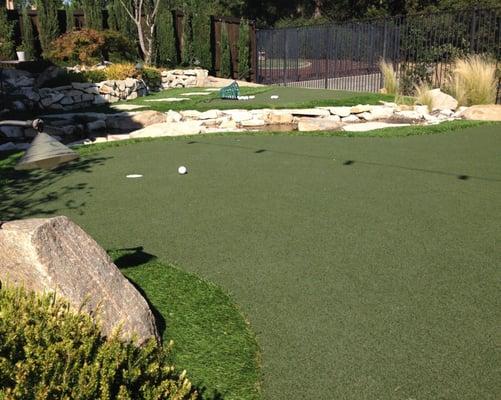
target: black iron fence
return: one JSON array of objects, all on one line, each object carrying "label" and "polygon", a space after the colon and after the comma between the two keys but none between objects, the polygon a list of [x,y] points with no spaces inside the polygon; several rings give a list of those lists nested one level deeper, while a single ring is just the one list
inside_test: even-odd
[{"label": "black iron fence", "polygon": [[453,59],[470,54],[485,54],[496,60],[501,66],[501,7],[492,9],[476,9],[454,12],[423,14],[338,23],[309,27],[257,30],[257,82],[321,88],[376,92],[381,88],[382,80],[378,65],[381,59],[391,62],[397,72],[402,90],[408,93],[416,82],[425,81],[437,86],[443,86]]}]

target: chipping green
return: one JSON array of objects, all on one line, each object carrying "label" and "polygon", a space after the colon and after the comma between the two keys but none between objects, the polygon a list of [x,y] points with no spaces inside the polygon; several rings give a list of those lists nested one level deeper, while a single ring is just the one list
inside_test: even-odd
[{"label": "chipping green", "polygon": [[[317,89],[298,88],[277,86],[266,86],[268,87],[240,88],[242,95],[254,95],[255,99],[243,100],[220,100],[218,92],[212,92],[207,96],[187,96],[190,100],[175,102],[161,102],[149,101],[165,98],[181,98],[183,93],[202,92],[203,88],[183,89],[171,89],[127,102],[127,104],[143,105],[149,109],[160,111],[176,110],[196,110],[203,111],[211,109],[247,109],[270,108],[310,108],[320,106],[355,105],[360,104],[379,104],[379,100],[394,101],[394,96],[383,95],[379,94]],[[271,99],[271,95],[278,95],[279,99]]]},{"label": "chipping green", "polygon": [[[264,399],[496,399],[501,391],[499,376],[499,268],[501,257],[496,245],[500,238],[501,194],[500,124],[494,124],[435,134],[404,137],[340,137],[325,135],[248,135],[201,136],[105,148],[85,156],[78,166],[42,178],[35,174],[29,183],[5,190],[0,212],[11,217],[64,214],[75,220],[107,249],[144,246],[144,251],[224,287],[249,320],[262,352],[263,395]],[[133,271],[142,277],[137,282],[168,321],[169,299],[160,296],[162,275],[158,270],[138,267]],[[136,180],[124,179],[128,173],[142,173],[144,178]],[[187,165],[189,175],[177,175],[178,165]],[[235,355],[227,351],[224,362],[231,363]],[[216,375],[229,366],[223,363],[214,371]]]}]

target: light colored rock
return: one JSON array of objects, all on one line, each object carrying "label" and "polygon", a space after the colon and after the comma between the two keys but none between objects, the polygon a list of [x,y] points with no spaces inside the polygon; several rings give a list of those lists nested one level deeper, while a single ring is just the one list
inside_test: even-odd
[{"label": "light colored rock", "polygon": [[231,117],[236,123],[246,120],[248,120],[252,119],[252,115],[249,111],[245,110],[223,110],[224,115],[227,115]]},{"label": "light colored rock", "polygon": [[340,117],[346,117],[350,115],[351,113],[351,107],[339,106],[341,107],[323,107],[326,109],[333,115],[337,115]]},{"label": "light colored rock", "polygon": [[146,99],[143,101],[148,102],[175,102],[186,101],[191,100],[188,98],[163,98],[159,99]]},{"label": "light colored rock", "polygon": [[298,131],[317,131],[332,130],[336,130],[341,129],[342,123],[337,121],[333,121],[329,119],[323,118],[300,118],[298,124]]},{"label": "light colored rock", "polygon": [[406,110],[402,111],[399,111],[395,112],[394,117],[400,119],[404,119],[413,121],[417,121],[423,119],[423,115],[420,112],[413,110],[404,111]]},{"label": "light colored rock", "polygon": [[217,110],[207,110],[209,111],[202,112],[198,117],[198,119],[203,120],[211,119],[215,119],[219,117],[221,114],[221,112]]},{"label": "light colored rock", "polygon": [[390,106],[372,106],[371,109],[370,114],[372,115],[372,119],[385,119],[389,118],[394,114],[395,108]]},{"label": "light colored rock", "polygon": [[167,117],[167,122],[178,122],[182,120],[182,118],[183,118],[181,114],[175,111],[171,110],[170,110],[166,113]]},{"label": "light colored rock", "polygon": [[240,122],[240,125],[243,127],[255,127],[262,126],[266,125],[266,122],[264,120],[260,119],[251,119],[249,120],[245,120]]},{"label": "light colored rock", "polygon": [[127,88],[131,88],[135,87],[136,83],[136,80],[132,78],[127,78],[124,83]]},{"label": "light colored rock", "polygon": [[440,110],[447,109],[454,110],[458,107],[458,103],[456,99],[449,95],[443,92],[439,89],[433,89],[429,91],[432,98],[432,110]]},{"label": "light colored rock", "polygon": [[268,113],[267,116],[266,120],[268,124],[291,124],[293,121],[293,116],[290,112],[286,111],[274,110]]},{"label": "light colored rock", "polygon": [[454,113],[455,112],[449,109],[443,109],[441,110],[440,110],[439,114],[446,117],[450,117],[453,116]]},{"label": "light colored rock", "polygon": [[460,118],[462,117],[462,113],[466,111],[469,108],[465,106],[461,106],[459,107],[458,107],[453,115],[456,118]]},{"label": "light colored rock", "polygon": [[103,120],[95,120],[97,121],[88,122],[86,125],[86,130],[89,132],[101,132],[105,130],[107,126],[106,127],[106,122]]},{"label": "light colored rock", "polygon": [[313,108],[311,109],[294,109],[290,110],[291,114],[293,115],[302,116],[321,117],[325,117],[330,115],[331,114],[329,110],[324,109],[320,108]]},{"label": "light colored rock", "polygon": [[395,124],[384,122],[378,122],[375,121],[371,122],[347,125],[343,127],[343,131],[356,132],[363,132],[392,127],[394,128],[397,127],[409,126],[411,124]]},{"label": "light colored rock", "polygon": [[103,84],[99,89],[99,93],[102,94],[110,94],[112,93],[114,89],[111,87],[105,84]]},{"label": "light colored rock", "polygon": [[0,126],[0,132],[4,135],[9,138],[20,138],[24,136],[24,129],[23,127],[11,126],[5,125],[7,126]]},{"label": "light colored rock", "polygon": [[358,117],[366,121],[371,121],[375,119],[372,113],[370,112],[364,112],[356,115],[358,116]]},{"label": "light colored rock", "polygon": [[134,91],[132,92],[127,96],[127,100],[132,100],[137,98],[138,97],[138,93]]},{"label": "light colored rock", "polygon": [[130,135],[128,134],[115,134],[111,135],[107,135],[107,141],[115,141],[126,140],[130,139]]},{"label": "light colored rock", "polygon": [[128,111],[129,111],[141,109],[146,107],[142,105],[138,105],[123,103],[121,104],[114,104],[109,107],[117,110]]},{"label": "light colored rock", "polygon": [[222,130],[233,131],[237,129],[237,123],[232,119],[228,117],[223,117],[225,118],[220,118],[218,122],[218,127]]},{"label": "light colored rock", "polygon": [[492,105],[478,105],[472,106],[467,109],[461,113],[461,117],[468,120],[494,121],[501,121],[501,105],[496,105],[490,104]]},{"label": "light colored rock", "polygon": [[361,120],[355,115],[353,115],[351,114],[346,117],[341,118],[341,121],[344,123],[353,123],[358,122]]},{"label": "light colored rock", "polygon": [[183,121],[176,123],[161,123],[152,125],[140,130],[135,131],[130,133],[130,138],[147,138],[171,136],[177,136],[194,135],[199,134],[204,132],[204,129],[199,121]]},{"label": "light colored rock", "polygon": [[104,250],[78,226],[65,216],[45,219],[31,219],[7,222],[3,224],[0,230],[0,278],[4,284],[21,285],[28,289],[40,292],[52,291],[68,300],[75,310],[81,309],[91,314],[96,314],[101,321],[103,335],[109,335],[121,324],[121,336],[127,340],[136,334],[140,345],[151,337],[158,339],[154,317],[146,301],[134,287],[121,273]]},{"label": "light colored rock", "polygon": [[11,151],[16,150],[16,148],[15,144],[11,142],[6,142],[8,143],[0,144],[0,152],[7,151]]},{"label": "light colored rock", "polygon": [[194,110],[186,110],[184,111],[180,111],[180,113],[184,119],[194,119],[198,120],[200,118],[201,112]]},{"label": "light colored rock", "polygon": [[354,114],[358,114],[371,111],[372,107],[371,105],[360,105],[359,103],[359,105],[351,107],[351,113]]},{"label": "light colored rock", "polygon": [[329,116],[324,118],[324,119],[335,122],[341,122],[341,117],[337,115],[331,115]]},{"label": "light colored rock", "polygon": [[124,132],[129,132],[155,124],[163,123],[167,121],[167,117],[165,114],[155,111],[147,110],[149,111],[142,111],[132,115],[128,114],[113,115],[109,115],[106,120],[106,124],[109,131]]}]

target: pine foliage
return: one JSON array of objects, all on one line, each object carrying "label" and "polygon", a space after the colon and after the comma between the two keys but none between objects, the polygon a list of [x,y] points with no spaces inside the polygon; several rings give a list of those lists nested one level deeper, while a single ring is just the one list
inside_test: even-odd
[{"label": "pine foliage", "polygon": [[239,79],[246,80],[250,78],[251,67],[250,50],[250,28],[248,22],[244,20],[241,20],[239,29],[238,52],[238,75]]},{"label": "pine foliage", "polygon": [[8,21],[7,14],[6,10],[2,7],[0,7],[0,60],[7,60],[12,59],[14,53],[13,32],[14,26],[12,22]]},{"label": "pine foliage", "polygon": [[220,68],[219,72],[221,77],[228,78],[232,77],[232,69],[231,54],[228,36],[227,28],[226,24],[222,24],[221,27],[220,50],[221,51],[220,62]]},{"label": "pine foliage", "polygon": [[58,2],[51,0],[36,0],[35,4],[36,4],[39,23],[39,36],[41,47],[44,54],[50,51],[51,43],[59,36],[59,27],[57,11],[58,9]]}]

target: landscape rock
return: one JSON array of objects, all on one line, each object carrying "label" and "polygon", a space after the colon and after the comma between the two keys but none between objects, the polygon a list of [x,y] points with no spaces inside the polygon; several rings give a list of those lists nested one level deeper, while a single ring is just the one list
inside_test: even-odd
[{"label": "landscape rock", "polygon": [[341,121],[345,123],[353,123],[358,122],[361,120],[355,115],[353,115],[351,114],[346,117],[341,118]]},{"label": "landscape rock", "polygon": [[340,106],[338,107],[326,107],[330,112],[331,114],[336,115],[340,117],[346,117],[350,115],[351,113],[351,107],[344,106]]},{"label": "landscape rock", "polygon": [[501,121],[501,105],[496,105],[493,104],[489,105],[477,105],[469,107],[460,114],[462,118],[469,120],[492,121]]},{"label": "landscape rock", "polygon": [[175,111],[171,110],[169,110],[166,115],[167,115],[167,121],[165,122],[177,122],[181,121],[183,117],[182,116],[181,114]]},{"label": "landscape rock", "polygon": [[16,147],[14,143],[12,142],[6,142],[8,143],[0,144],[0,152],[5,151],[11,151],[16,150]]},{"label": "landscape rock", "polygon": [[300,118],[298,122],[298,131],[316,131],[333,130],[337,130],[341,128],[342,124],[341,122],[333,121],[329,119],[319,118]]},{"label": "landscape rock", "polygon": [[359,105],[351,107],[351,113],[354,114],[358,114],[371,111],[372,107],[371,105]]},{"label": "landscape rock", "polygon": [[39,75],[34,83],[35,88],[40,88],[42,87],[48,82],[64,72],[65,71],[56,66],[50,66],[47,68]]},{"label": "landscape rock", "polygon": [[248,120],[245,120],[240,122],[240,125],[243,127],[257,127],[266,125],[266,123],[264,120],[260,119],[252,119]]},{"label": "landscape rock", "polygon": [[147,138],[171,136],[175,136],[194,135],[199,134],[204,132],[204,129],[199,121],[183,121],[176,123],[160,123],[152,125],[140,130],[135,131],[130,133],[130,138]]},{"label": "landscape rock", "polygon": [[325,117],[330,115],[331,114],[329,110],[324,109],[320,108],[314,108],[310,109],[295,109],[291,110],[292,115],[302,116],[321,117]]},{"label": "landscape rock", "polygon": [[22,138],[24,135],[24,128],[15,126],[9,126],[5,125],[7,126],[0,126],[0,131],[5,137],[10,138]]},{"label": "landscape rock", "polygon": [[391,106],[372,106],[371,109],[370,114],[372,115],[372,119],[385,119],[389,118],[394,114],[395,108]]},{"label": "landscape rock", "polygon": [[110,115],[106,120],[106,124],[109,131],[125,132],[129,132],[155,124],[163,123],[167,121],[167,116],[163,113],[149,110],[147,111],[141,111],[133,114],[131,113],[124,113],[116,115]]},{"label": "landscape rock", "polygon": [[276,110],[269,112],[266,117],[267,122],[270,124],[291,124],[293,121],[293,116],[289,111],[285,111]]},{"label": "landscape rock", "polygon": [[458,101],[451,96],[447,94],[442,92],[439,88],[433,89],[429,91],[432,98],[432,110],[441,110],[445,109],[454,110],[458,107]]},{"label": "landscape rock", "polygon": [[140,345],[150,338],[158,338],[154,317],[146,301],[130,282],[125,278],[106,253],[88,234],[66,217],[62,216],[53,218],[19,220],[4,223],[0,229],[0,277],[2,284],[21,285],[28,289],[41,293],[51,291],[68,300],[75,310],[81,309],[100,319],[103,335],[110,335],[118,326],[122,326],[121,333],[122,339],[129,340],[136,334]]}]

